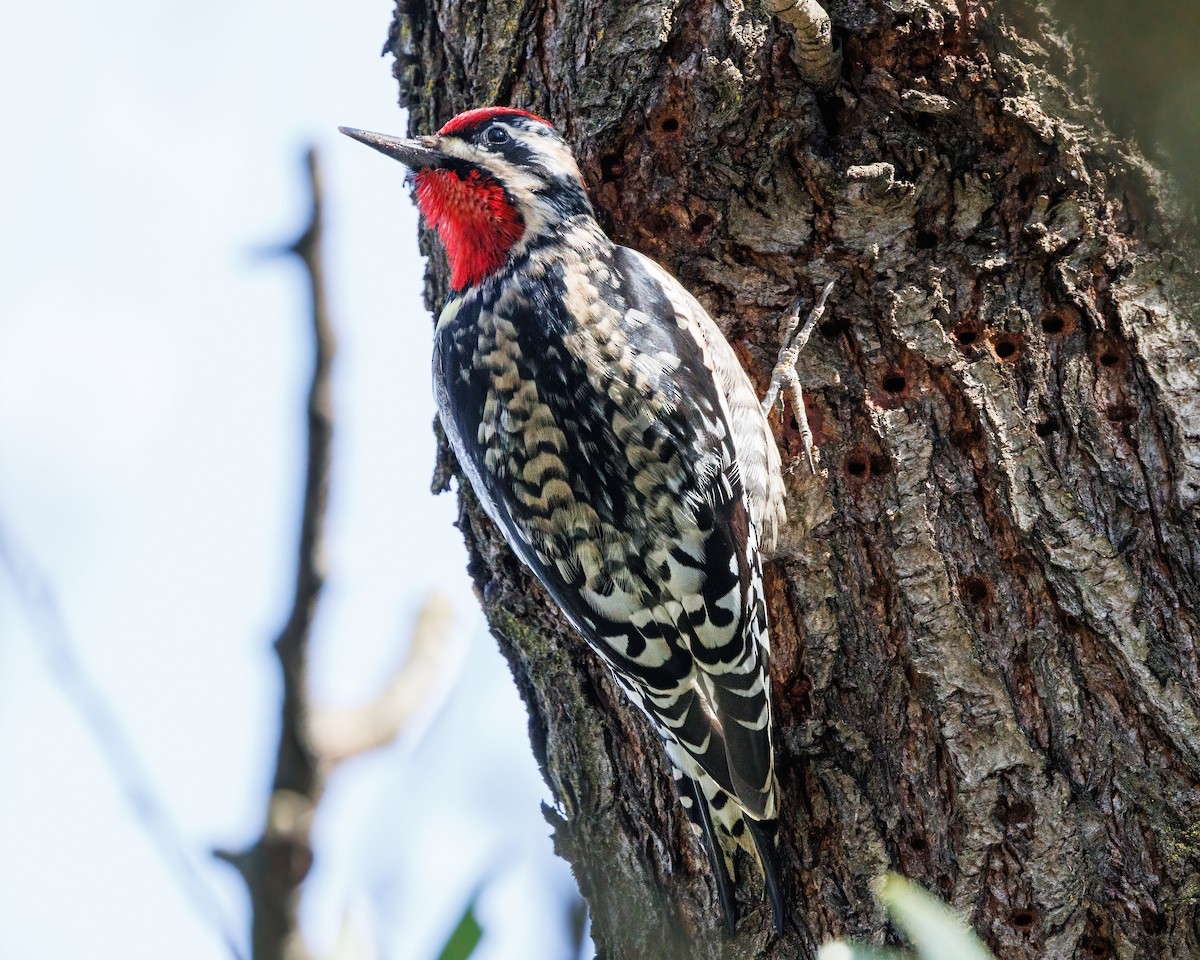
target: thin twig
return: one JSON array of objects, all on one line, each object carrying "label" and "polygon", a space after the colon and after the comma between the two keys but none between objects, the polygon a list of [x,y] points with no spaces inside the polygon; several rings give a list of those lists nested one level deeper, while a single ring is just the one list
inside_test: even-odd
[{"label": "thin twig", "polygon": [[441,594],[433,594],[427,599],[418,616],[406,654],[389,684],[376,698],[363,706],[341,710],[314,711],[310,719],[310,741],[315,753],[327,767],[327,772],[340,763],[393,742],[401,735],[413,717],[440,686],[455,647],[452,629],[453,609],[449,601]]},{"label": "thin twig", "polygon": [[110,703],[79,657],[51,583],[0,523],[0,565],[6,569],[53,676],[95,740],[99,751],[120,787],[128,805],[175,880],[186,900],[220,937],[234,960],[245,958],[233,926],[216,891],[197,866],[195,852],[184,837]]}]

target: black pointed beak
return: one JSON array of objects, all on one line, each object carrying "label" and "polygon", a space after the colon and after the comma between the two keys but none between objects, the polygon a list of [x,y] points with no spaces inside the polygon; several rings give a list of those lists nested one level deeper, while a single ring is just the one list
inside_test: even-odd
[{"label": "black pointed beak", "polygon": [[415,170],[435,167],[441,164],[443,157],[441,153],[421,140],[403,139],[349,127],[341,126],[337,129],[345,135],[367,145]]}]

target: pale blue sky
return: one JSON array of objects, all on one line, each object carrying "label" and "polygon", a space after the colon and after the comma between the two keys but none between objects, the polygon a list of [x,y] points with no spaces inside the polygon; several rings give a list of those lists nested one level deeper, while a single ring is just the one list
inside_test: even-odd
[{"label": "pale blue sky", "polygon": [[[430,320],[420,300],[422,267],[403,169],[334,133],[337,123],[401,133],[390,59],[377,57],[391,16],[390,0],[283,2],[64,1],[12,6],[0,37],[0,85],[6,134],[0,173],[0,518],[52,580],[85,665],[106,693],[239,929],[246,919],[240,882],[203,853],[248,842],[260,828],[277,716],[278,682],[269,644],[286,610],[293,572],[308,358],[303,277],[293,264],[255,260],[255,248],[292,238],[303,219],[302,148],[311,140],[321,149],[328,193],[330,295],[341,339],[335,375],[337,434],[326,594],[313,657],[317,699],[343,705],[369,695],[389,672],[423,595],[438,586],[454,598],[466,649],[461,677],[443,708],[426,717],[423,734],[351,765],[335,777],[317,823],[318,862],[305,893],[305,928],[317,948],[330,945],[348,911],[387,958],[430,957],[482,873],[496,878],[481,908],[490,932],[479,958],[565,957],[565,932],[548,924],[570,897],[569,873],[551,854],[538,804],[544,793],[525,741],[525,715],[468,589],[453,497],[430,497],[433,406],[428,382]],[[0,960],[71,957],[206,960],[227,956],[219,939],[189,905],[134,819],[89,734],[48,673],[8,582],[0,583]]]}]

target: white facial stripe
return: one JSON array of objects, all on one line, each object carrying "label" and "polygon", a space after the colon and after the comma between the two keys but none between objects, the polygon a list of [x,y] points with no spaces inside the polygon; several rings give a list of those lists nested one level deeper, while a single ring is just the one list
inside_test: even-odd
[{"label": "white facial stripe", "polygon": [[522,129],[505,125],[515,141],[537,155],[550,174],[580,181],[582,178],[575,159],[564,142],[546,128],[544,132],[535,128]]},{"label": "white facial stripe", "polygon": [[[549,174],[577,180],[582,180],[578,166],[570,150],[553,129],[537,122],[531,122],[525,125],[498,122],[494,125],[503,126],[514,142],[524,147],[536,156]],[[439,149],[448,154],[490,168],[489,160],[503,160],[498,153],[487,150],[455,135],[439,139]],[[504,164],[504,168],[511,169],[511,165]]]},{"label": "white facial stripe", "polygon": [[[548,200],[537,192],[545,186],[546,180],[528,169],[509,162],[499,152],[493,152],[455,136],[439,138],[438,147],[445,155],[457,158],[483,169],[504,185],[525,221],[526,233],[515,249],[520,249],[527,240],[544,232],[551,224],[561,221],[561,215]],[[548,127],[544,132],[503,123],[514,141],[535,155],[549,176],[560,176],[578,181],[582,179],[577,164],[566,145]]]}]

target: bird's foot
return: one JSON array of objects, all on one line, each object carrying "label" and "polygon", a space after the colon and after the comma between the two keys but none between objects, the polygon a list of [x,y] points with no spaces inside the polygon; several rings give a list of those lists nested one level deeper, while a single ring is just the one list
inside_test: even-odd
[{"label": "bird's foot", "polygon": [[795,368],[799,353],[808,341],[815,326],[824,313],[826,302],[834,284],[831,280],[823,289],[804,323],[800,324],[801,297],[797,297],[785,319],[781,346],[769,386],[762,405],[764,413],[768,415],[778,401],[782,410],[784,390],[791,402],[808,463],[812,472],[816,472],[812,433],[807,418],[800,381]]}]

